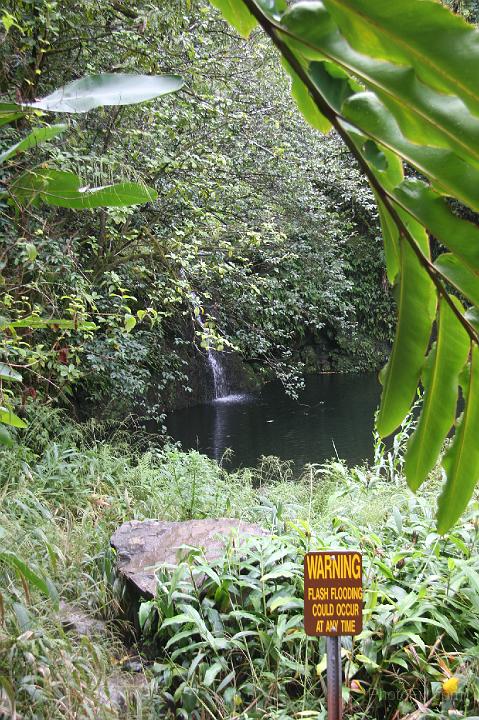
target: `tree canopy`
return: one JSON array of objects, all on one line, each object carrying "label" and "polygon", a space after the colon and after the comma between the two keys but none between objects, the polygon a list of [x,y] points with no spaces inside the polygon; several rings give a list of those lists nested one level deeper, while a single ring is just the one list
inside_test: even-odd
[{"label": "tree canopy", "polygon": [[[189,346],[234,349],[261,374],[280,377],[291,390],[299,383],[303,368],[313,361],[307,346],[315,345],[324,369],[367,369],[376,367],[386,354],[393,321],[393,301],[384,286],[377,214],[368,187],[335,136],[318,144],[288,98],[288,85],[266,41],[259,35],[246,43],[230,32],[206,2],[164,4],[158,12],[139,5],[127,13],[108,3],[92,22],[92,3],[85,2],[68,9],[54,5],[46,15],[23,8],[21,30],[10,25],[1,54],[5,90],[35,107],[22,121],[25,131],[13,127],[5,132],[8,146],[18,144],[30,123],[58,135],[43,145],[5,159],[9,190],[19,188],[18,177],[50,184],[50,191],[39,195],[52,206],[54,182],[79,177],[70,194],[87,187],[90,200],[118,179],[153,189],[158,197],[138,196],[148,204],[94,209],[78,214],[30,204],[17,215],[7,208],[3,216],[7,246],[5,260],[7,318],[16,313],[24,321],[29,306],[45,318],[79,318],[90,325],[79,334],[66,327],[63,336],[38,330],[22,340],[21,351],[3,334],[12,362],[40,373],[34,377],[24,374],[29,388],[46,388],[48,395],[65,394],[98,407],[107,399],[111,413],[133,408],[158,418],[182,386],[188,389]],[[67,115],[68,129],[59,127],[65,105],[57,106],[57,115],[39,115],[40,107],[53,109],[52,100],[38,102],[38,96],[65,97],[55,89],[73,82],[63,60],[76,52],[78,77],[132,72],[183,77],[184,89],[150,103]],[[8,12],[21,18],[13,3]],[[374,295],[374,312],[368,301]]]}]

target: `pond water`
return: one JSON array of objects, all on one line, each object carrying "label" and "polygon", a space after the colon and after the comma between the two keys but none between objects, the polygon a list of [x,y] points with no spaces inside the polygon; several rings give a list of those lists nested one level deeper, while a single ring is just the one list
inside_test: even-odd
[{"label": "pond water", "polygon": [[279,383],[268,383],[259,395],[231,395],[211,402],[171,413],[167,419],[167,431],[173,439],[181,442],[183,449],[195,449],[219,461],[227,448],[231,448],[234,454],[227,467],[254,467],[261,455],[275,455],[285,460],[292,460],[298,473],[306,463],[317,463],[329,459],[339,457],[352,465],[373,458],[373,416],[379,402],[380,390],[377,374],[346,375],[334,374],[308,376],[298,401],[290,398]]}]

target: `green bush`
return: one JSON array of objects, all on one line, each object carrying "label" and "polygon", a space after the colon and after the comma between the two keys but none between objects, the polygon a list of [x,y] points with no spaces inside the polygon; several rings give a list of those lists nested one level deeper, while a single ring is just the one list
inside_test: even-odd
[{"label": "green bush", "polygon": [[[335,517],[330,530],[315,531],[306,523],[287,521],[279,534],[232,544],[222,558],[207,563],[200,551],[191,551],[188,559],[172,572],[171,568],[160,571],[157,597],[140,608],[140,622],[159,659],[152,668],[157,677],[157,712],[183,718],[262,718],[325,717],[325,642],[307,637],[303,629],[303,552],[330,547],[359,548],[364,556],[365,607],[363,632],[353,640],[341,639],[345,680],[344,695],[347,718],[398,718],[422,707],[427,708],[419,717],[442,718],[450,706],[469,714],[478,708],[479,569],[478,544],[479,515],[477,504],[463,524],[444,538],[436,534],[429,500],[411,497],[400,506],[391,508],[381,530],[376,533],[346,517]],[[451,676],[458,679],[458,690],[451,698],[444,693],[442,684]],[[349,491],[354,491],[357,481],[349,478]]]},{"label": "green bush", "polygon": [[[223,515],[258,522],[274,535],[229,549],[225,556],[208,565],[197,551],[173,574],[162,573],[157,600],[141,609],[146,654],[157,662],[146,671],[156,690],[128,715],[153,720],[166,717],[253,718],[324,717],[324,642],[306,638],[302,629],[302,554],[307,547],[359,547],[365,556],[366,615],[364,633],[353,642],[343,640],[346,716],[359,720],[400,717],[444,718],[450,707],[469,715],[478,714],[479,520],[477,505],[473,504],[463,522],[443,538],[435,533],[432,497],[438,482],[433,476],[418,498],[405,489],[401,476],[402,448],[409,430],[388,450],[378,444],[375,465],[350,470],[339,462],[307,467],[301,479],[293,479],[289,464],[265,457],[257,468],[231,473],[197,452],[184,453],[174,447],[141,451],[144,438],[92,422],[82,426],[68,423],[60,412],[44,410],[31,414],[26,444],[0,451],[0,713],[34,719],[119,717],[104,702],[100,692],[125,651],[118,609],[110,587],[112,560],[108,547],[110,534],[125,520],[152,518],[179,520]],[[108,621],[105,638],[79,642],[63,632],[58,611],[60,599]],[[449,674],[460,687],[450,698],[441,689]],[[419,702],[429,709],[417,716]],[[201,586],[197,576],[204,574],[207,580]],[[173,616],[188,616],[180,621],[170,621]]]}]

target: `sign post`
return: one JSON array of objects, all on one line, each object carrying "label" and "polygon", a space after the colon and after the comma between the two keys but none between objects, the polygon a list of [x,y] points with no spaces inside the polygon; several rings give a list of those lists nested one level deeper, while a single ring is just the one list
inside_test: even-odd
[{"label": "sign post", "polygon": [[362,629],[363,590],[362,585],[362,555],[355,551],[331,551],[308,552],[304,559],[304,617],[305,633],[314,636],[326,636],[327,660],[327,690],[328,720],[342,720],[342,682],[340,637],[347,635],[353,636],[360,633]]}]

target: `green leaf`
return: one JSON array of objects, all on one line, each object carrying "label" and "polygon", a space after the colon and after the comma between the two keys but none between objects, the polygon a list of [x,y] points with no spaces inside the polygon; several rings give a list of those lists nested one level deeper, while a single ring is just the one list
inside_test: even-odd
[{"label": "green leaf", "polygon": [[308,73],[311,79],[332,108],[339,113],[345,100],[356,92],[363,89],[354,81],[338,66],[330,62],[320,62],[316,61],[309,64]]},{"label": "green leaf", "polygon": [[140,604],[138,612],[138,618],[140,629],[143,630],[146,622],[150,616],[153,608],[153,601],[148,601]]},{"label": "green leaf", "polygon": [[4,424],[19,428],[26,428],[28,424],[10,410],[4,407],[0,407],[0,423],[4,423]]},{"label": "green leaf", "polygon": [[425,183],[418,180],[406,180],[393,190],[393,195],[398,203],[418,221],[422,223],[444,246],[455,254],[474,270],[479,268],[479,228],[473,223],[455,216],[451,211],[443,198],[428,187]]},{"label": "green leaf", "polygon": [[133,315],[129,314],[125,314],[124,322],[124,326],[127,333],[131,332],[136,325],[137,324],[137,320],[136,319]]},{"label": "green leaf", "polygon": [[282,64],[285,69],[291,78],[291,93],[301,113],[310,125],[323,133],[328,133],[332,127],[329,121],[318,109],[308,89],[300,78],[284,58]]},{"label": "green leaf", "polygon": [[475,305],[479,307],[479,269],[475,272],[471,270],[466,266],[456,257],[450,253],[446,253],[439,256],[434,264],[437,270],[467,299]]},{"label": "green leaf", "polygon": [[206,687],[210,687],[213,683],[216,677],[223,669],[223,665],[221,662],[217,661],[210,666],[206,671],[204,676],[203,683]]},{"label": "green leaf", "polygon": [[19,320],[12,321],[4,318],[0,319],[0,330],[7,328],[13,329],[26,327],[27,328],[37,329],[49,327],[53,329],[70,329],[93,330],[97,327],[95,323],[79,320],[73,320],[61,318],[42,318],[35,315],[31,315]]},{"label": "green leaf", "polygon": [[453,14],[434,0],[394,0],[393,4],[381,0],[325,0],[325,5],[351,45],[359,52],[384,59],[403,67],[412,67],[421,82],[446,95],[458,95],[474,114],[479,115],[479,90],[477,82],[477,68],[479,64],[479,35],[473,26],[469,25],[458,15]]},{"label": "green leaf", "polygon": [[88,188],[64,194],[59,191],[54,191],[44,195],[47,204],[62,207],[77,209],[92,209],[102,207],[121,207],[142,204],[155,201],[159,195],[154,189],[142,184],[130,182],[124,182],[98,188]]},{"label": "green leaf", "polygon": [[162,624],[160,628],[161,629],[165,628],[171,625],[190,623],[192,622],[191,616],[185,613],[181,613],[177,615],[166,619],[165,619]]},{"label": "green leaf", "polygon": [[80,330],[95,330],[97,326],[93,323],[77,319],[73,320],[60,318],[42,318],[35,315],[31,315],[19,320],[11,321],[10,319],[0,318],[0,330],[8,329],[25,328],[37,329],[46,328],[50,328],[54,330],[63,330],[67,329]]},{"label": "green leaf", "polygon": [[41,591],[43,594],[57,602],[58,600],[58,594],[54,585],[49,581],[32,570],[27,564],[11,551],[0,552],[0,562],[3,562],[21,573],[29,583]]},{"label": "green leaf", "polygon": [[27,609],[23,604],[15,602],[12,606],[21,633],[22,633],[30,629],[32,625],[31,617]]},{"label": "green leaf", "polygon": [[473,308],[469,308],[465,315],[466,319],[473,325],[478,332],[479,332],[479,308],[475,307],[471,307]]},{"label": "green leaf", "polygon": [[[354,144],[358,152],[368,164],[372,173],[386,191],[391,191],[403,181],[404,174],[401,160],[393,153],[383,147],[377,149],[384,155],[385,160],[379,168],[377,163],[373,163],[368,156],[368,139],[361,131],[341,120],[340,123]],[[377,202],[383,238],[387,273],[388,279],[391,284],[395,283],[399,270],[400,257],[399,242],[399,230],[389,211],[375,188],[372,189]],[[400,207],[396,210],[405,224],[411,225],[409,218]],[[419,227],[416,222],[412,227]]]},{"label": "green leaf", "polygon": [[[424,396],[422,409],[416,429],[408,441],[404,469],[409,486],[416,491],[434,467],[445,439],[455,420],[457,403],[459,374],[467,361],[470,347],[469,337],[444,298],[441,298],[439,305],[438,333],[437,342],[429,354],[423,373]],[[463,308],[454,297],[455,306],[463,313]]]},{"label": "green leaf", "polygon": [[42,127],[44,128],[35,128],[32,132],[19,142],[9,148],[0,155],[0,163],[4,162],[20,152],[24,152],[63,133],[67,129],[67,125],[63,124]]},{"label": "green leaf", "polygon": [[17,22],[16,17],[7,11],[5,10],[2,15],[1,20],[7,34],[13,26],[24,36],[24,30],[21,25]]},{"label": "green leaf", "polygon": [[10,717],[15,717],[16,711],[16,693],[14,688],[9,678],[4,675],[0,675],[0,687],[1,693],[6,701],[8,698],[9,707],[6,708],[6,712],[9,713]]},{"label": "green leaf", "polygon": [[14,443],[12,436],[3,424],[0,424],[0,445],[6,446],[7,447],[11,447]]},{"label": "green leaf", "polygon": [[[400,266],[397,291],[398,319],[394,343],[390,358],[381,375],[383,389],[377,421],[377,429],[381,436],[389,435],[398,427],[406,415],[414,398],[428,343],[435,314],[436,297],[433,283],[421,265],[414,251],[405,240],[401,239],[400,246]],[[420,237],[416,229],[415,233],[420,240],[422,253],[428,254],[426,236]]]},{"label": "green leaf", "polygon": [[365,157],[371,165],[373,165],[377,170],[384,171],[388,169],[388,164],[386,156],[384,152],[380,149],[376,143],[370,140],[367,140],[363,148]]},{"label": "green leaf", "polygon": [[0,103],[0,127],[6,124],[13,122],[21,117],[25,114],[20,106],[13,103]]},{"label": "green leaf", "polygon": [[458,519],[466,507],[473,493],[475,485],[479,477],[479,444],[477,440],[477,432],[479,425],[479,350],[478,346],[472,346],[470,370],[466,393],[464,413],[455,434],[454,439],[443,460],[443,466],[446,472],[446,482],[438,503],[438,512],[437,516],[438,532],[445,533]]},{"label": "green leaf", "polygon": [[25,247],[27,254],[27,256],[30,261],[30,262],[34,262],[38,254],[38,251],[36,247],[33,243],[26,243]]},{"label": "green leaf", "polygon": [[399,243],[399,232],[396,224],[382,201],[375,191],[375,196],[378,208],[383,240],[387,274],[389,282],[393,285],[396,280],[399,269],[399,260],[400,256]]},{"label": "green leaf", "polygon": [[21,382],[22,380],[22,375],[18,372],[9,366],[3,363],[0,363],[0,379],[8,381]]},{"label": "green leaf", "polygon": [[272,19],[276,20],[280,19],[282,14],[287,10],[287,4],[286,0],[256,0],[257,4],[266,15]]},{"label": "green leaf", "polygon": [[120,207],[134,205],[154,201],[158,196],[155,190],[143,184],[128,182],[121,183],[95,188],[83,186],[80,177],[73,173],[46,168],[41,168],[34,171],[28,171],[21,175],[10,187],[10,192],[19,204],[37,204],[41,201],[53,206],[75,209],[92,209],[102,207]]},{"label": "green leaf", "polygon": [[401,160],[394,151],[390,151],[382,145],[378,148],[385,156],[386,161],[381,169],[369,161],[366,152],[368,137],[359,129],[340,119],[339,123],[347,133],[354,144],[358,152],[368,164],[372,173],[378,180],[382,187],[390,194],[403,180],[404,176],[403,165]]},{"label": "green leaf", "polygon": [[[380,46],[370,42],[371,31],[376,32],[381,29],[369,15],[370,8],[355,16],[353,12],[336,13],[334,0],[330,2],[299,2],[283,17],[283,23],[294,36],[294,40],[286,35],[285,41],[306,58],[313,59],[320,55],[339,65],[349,74],[359,79],[367,89],[372,90],[381,100],[395,117],[405,135],[417,143],[452,149],[467,162],[473,161],[479,165],[479,118],[470,111],[464,101],[456,96],[456,88],[448,95],[425,82],[421,82],[412,66],[415,58],[408,58],[407,62],[397,62],[394,48],[390,54],[390,47],[382,36]],[[407,12],[419,14],[420,10],[416,1]],[[457,132],[459,116],[461,120],[461,133]],[[402,38],[403,44],[409,38]]]},{"label": "green leaf", "polygon": [[248,37],[252,30],[256,24],[256,20],[244,3],[240,0],[210,0],[211,4],[219,10],[227,21],[244,37]]},{"label": "green leaf", "polygon": [[180,90],[183,85],[183,79],[176,75],[153,75],[155,76],[115,73],[107,73],[97,75],[87,76],[69,83],[47,96],[26,106],[49,111],[72,113],[84,113],[101,106],[113,105],[117,106],[134,104],[142,102]]},{"label": "green leaf", "polygon": [[439,192],[459,199],[473,209],[479,210],[479,197],[477,191],[479,184],[479,169],[471,165],[450,150],[434,146],[417,144],[404,136],[397,121],[377,96],[370,92],[362,92],[348,98],[343,105],[343,113],[346,119],[354,124],[373,139],[399,155],[423,174],[429,178],[434,188]]}]

